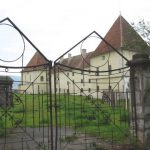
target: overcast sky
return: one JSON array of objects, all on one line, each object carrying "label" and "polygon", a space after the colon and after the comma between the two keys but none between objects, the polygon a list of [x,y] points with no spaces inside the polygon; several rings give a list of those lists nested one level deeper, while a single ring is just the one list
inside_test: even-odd
[{"label": "overcast sky", "polygon": [[[40,50],[48,59],[54,60],[62,54],[87,35],[95,29],[100,35],[104,36],[117,18],[121,12],[122,16],[130,23],[139,21],[143,19],[150,22],[150,0],[88,0],[0,0],[0,20],[9,17],[30,39]],[[1,48],[0,52],[2,52]]]}]

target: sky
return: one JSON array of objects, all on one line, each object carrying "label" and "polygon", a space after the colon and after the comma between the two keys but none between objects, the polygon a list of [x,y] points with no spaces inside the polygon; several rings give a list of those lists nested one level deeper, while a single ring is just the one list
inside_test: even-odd
[{"label": "sky", "polygon": [[[150,1],[146,0],[84,0],[0,0],[0,20],[9,17],[21,30],[36,46],[48,59],[53,61],[61,55],[94,30],[104,37],[107,32],[120,14],[130,23],[133,22],[137,22],[143,19],[146,21],[150,21]],[[4,41],[7,41],[6,35],[11,35],[7,37],[12,37],[13,34],[18,34],[11,31],[0,25],[0,38],[1,44],[0,53],[6,53],[4,57],[12,56],[14,60],[16,56],[12,51],[10,52],[4,51],[2,46],[4,43],[7,45]],[[11,46],[15,48],[15,41]],[[17,40],[21,43],[21,39]],[[15,52],[20,53],[19,51]],[[31,58],[31,55],[28,56]]]}]

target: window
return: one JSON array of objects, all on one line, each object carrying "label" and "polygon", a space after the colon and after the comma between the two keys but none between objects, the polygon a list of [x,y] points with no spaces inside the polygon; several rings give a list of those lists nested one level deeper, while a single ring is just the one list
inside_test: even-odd
[{"label": "window", "polygon": [[69,72],[67,72],[67,76],[69,77]]},{"label": "window", "polygon": [[91,79],[89,79],[89,83],[91,83]]},{"label": "window", "polygon": [[44,77],[42,75],[40,78],[40,81],[44,81]]},{"label": "window", "polygon": [[88,89],[89,93],[91,92],[91,88]]},{"label": "window", "polygon": [[90,75],[91,71],[89,68],[89,73]]},{"label": "window", "polygon": [[74,72],[72,72],[72,76],[74,76]]}]

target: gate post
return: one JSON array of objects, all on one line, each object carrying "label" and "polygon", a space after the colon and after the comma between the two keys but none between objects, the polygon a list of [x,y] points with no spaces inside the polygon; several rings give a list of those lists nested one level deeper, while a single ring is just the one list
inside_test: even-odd
[{"label": "gate post", "polygon": [[135,127],[136,134],[139,141],[141,142],[143,149],[148,150],[150,149],[150,60],[148,55],[146,54],[135,54],[132,59],[133,60],[129,61],[127,65],[130,66],[130,72],[131,78],[130,82],[132,95],[131,97],[132,105],[134,111]]}]

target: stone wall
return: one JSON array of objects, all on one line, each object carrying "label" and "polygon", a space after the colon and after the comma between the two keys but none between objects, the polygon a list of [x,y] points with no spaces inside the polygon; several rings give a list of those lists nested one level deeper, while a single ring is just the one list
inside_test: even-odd
[{"label": "stone wall", "polygon": [[150,148],[150,60],[148,55],[144,54],[137,54],[133,56],[133,59],[127,64],[130,66],[131,70],[131,92],[133,93],[132,96],[132,101],[133,107],[135,111],[135,119],[136,131],[138,139],[141,143],[144,150],[149,150]]}]

